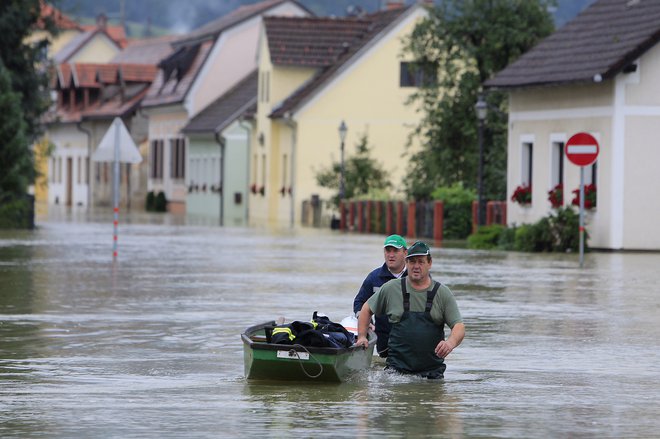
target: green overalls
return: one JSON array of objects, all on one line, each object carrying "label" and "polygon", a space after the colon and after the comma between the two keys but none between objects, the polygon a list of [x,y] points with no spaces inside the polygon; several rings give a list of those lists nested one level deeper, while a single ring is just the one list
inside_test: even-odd
[{"label": "green overalls", "polygon": [[392,325],[389,341],[389,355],[386,362],[388,368],[407,374],[416,374],[429,378],[442,378],[445,368],[444,359],[437,356],[434,351],[438,343],[444,339],[444,328],[437,325],[432,319],[430,313],[434,298],[441,284],[436,281],[432,290],[427,291],[426,307],[424,312],[410,312],[410,295],[407,291],[406,280],[401,278],[404,311],[399,322]]}]

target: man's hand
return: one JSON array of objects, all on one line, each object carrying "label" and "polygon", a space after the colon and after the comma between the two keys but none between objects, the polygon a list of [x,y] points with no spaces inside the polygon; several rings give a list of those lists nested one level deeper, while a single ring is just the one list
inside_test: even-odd
[{"label": "man's hand", "polygon": [[456,346],[451,342],[448,340],[443,340],[438,343],[438,344],[435,349],[435,353],[438,357],[443,358],[447,357],[453,350]]},{"label": "man's hand", "polygon": [[358,347],[362,346],[365,350],[369,345],[368,338],[364,336],[359,336],[355,344]]}]

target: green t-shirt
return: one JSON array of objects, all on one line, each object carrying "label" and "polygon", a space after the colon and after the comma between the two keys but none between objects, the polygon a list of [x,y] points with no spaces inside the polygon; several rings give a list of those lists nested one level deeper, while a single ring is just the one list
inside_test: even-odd
[{"label": "green t-shirt", "polygon": [[[387,314],[389,322],[393,324],[399,322],[403,313],[403,298],[401,284],[401,279],[393,279],[384,284],[379,291],[370,297],[367,302],[372,312],[377,315]],[[434,322],[443,328],[445,323],[452,329],[456,323],[462,323],[462,318],[454,296],[449,288],[441,284],[434,298],[431,310],[431,317]],[[427,296],[427,290],[418,290],[414,289],[406,277],[406,284],[407,292],[410,293],[410,312],[425,312]],[[429,289],[433,288],[435,281],[434,281]]]}]

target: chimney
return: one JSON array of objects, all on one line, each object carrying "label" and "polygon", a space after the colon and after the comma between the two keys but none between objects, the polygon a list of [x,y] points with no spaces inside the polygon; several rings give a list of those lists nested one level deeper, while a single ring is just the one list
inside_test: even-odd
[{"label": "chimney", "polygon": [[97,26],[98,27],[102,29],[105,29],[107,25],[107,20],[108,20],[107,16],[103,13],[101,13],[97,16],[96,20]]}]

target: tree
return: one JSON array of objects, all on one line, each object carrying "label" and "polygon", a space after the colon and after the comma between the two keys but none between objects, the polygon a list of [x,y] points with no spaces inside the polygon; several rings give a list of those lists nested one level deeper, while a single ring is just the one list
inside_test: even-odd
[{"label": "tree", "polygon": [[[474,107],[483,82],[517,58],[553,30],[552,17],[548,10],[549,0],[445,0],[440,6],[430,9],[430,15],[417,25],[406,43],[406,51],[416,62],[416,68],[427,77],[438,78],[422,85],[411,97],[409,102],[420,106],[424,116],[412,135],[422,138],[422,150],[411,156],[412,178],[406,181],[407,194],[417,199],[429,199],[433,190],[437,187],[461,183],[470,190],[477,187],[478,148],[477,141],[477,120]],[[489,111],[484,132],[485,158],[484,186],[486,199],[506,199],[506,118],[493,111]],[[486,97],[489,106],[505,114],[506,108],[505,94],[491,90]]]},{"label": "tree", "polygon": [[[385,191],[391,187],[387,174],[379,163],[375,162],[370,156],[370,152],[367,136],[363,135],[356,146],[357,150],[354,156],[347,158],[345,165],[345,198],[350,199],[368,195],[373,195],[379,191]],[[339,193],[341,174],[341,163],[335,162],[329,168],[321,169],[316,175],[316,179],[319,186],[331,189],[337,190],[337,194],[332,199],[332,203],[335,207],[339,207]]]},{"label": "tree", "polygon": [[34,179],[35,173],[30,143],[35,140],[39,132],[41,114],[47,109],[48,97],[45,51],[48,41],[44,40],[29,45],[24,43],[28,35],[38,24],[48,30],[53,31],[53,21],[50,19],[40,20],[40,0],[3,0],[0,4],[0,138],[3,142],[0,146],[0,227],[33,227],[33,200],[27,196],[27,187]]}]

